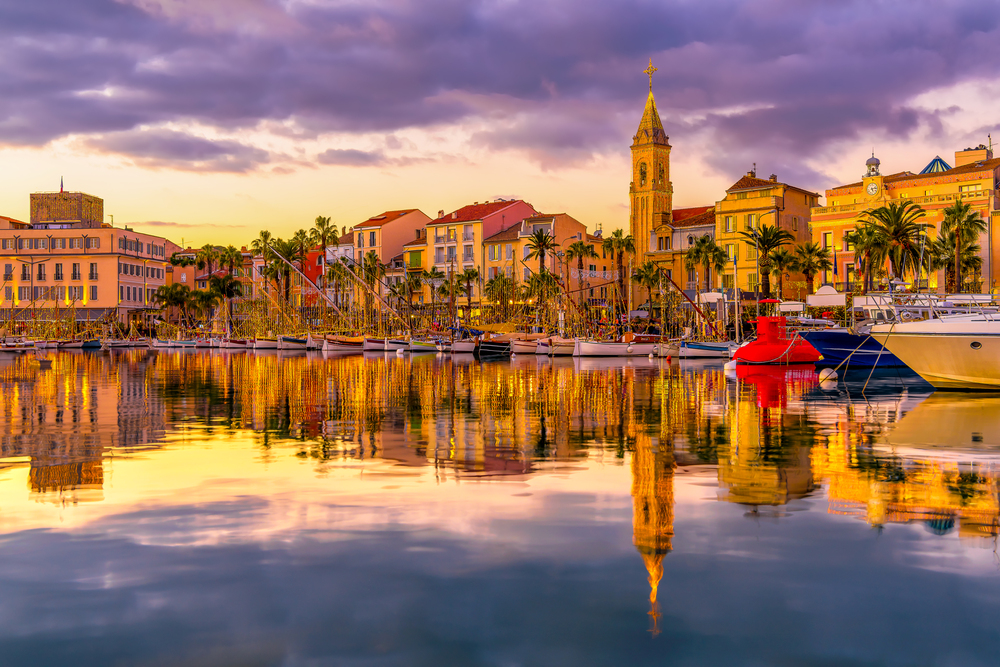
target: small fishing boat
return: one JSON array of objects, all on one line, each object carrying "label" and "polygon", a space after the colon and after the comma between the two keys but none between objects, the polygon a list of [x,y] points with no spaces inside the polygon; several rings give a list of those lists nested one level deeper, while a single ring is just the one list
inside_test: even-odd
[{"label": "small fishing boat", "polygon": [[101,341],[97,339],[86,339],[86,340],[81,341],[80,349],[86,349],[93,350],[101,348]]},{"label": "small fishing boat", "polygon": [[159,339],[153,339],[151,342],[151,347],[155,349],[162,349],[169,348],[171,341],[167,340]]},{"label": "small fishing boat", "polygon": [[573,357],[626,356],[647,356],[655,351],[656,343],[645,343],[610,341],[595,341],[577,340],[575,345]]},{"label": "small fishing boat", "polygon": [[403,339],[385,339],[385,351],[406,350],[408,346],[409,342]]},{"label": "small fishing boat", "polygon": [[437,344],[435,341],[431,341],[411,339],[408,345],[408,350],[410,353],[429,352],[437,352]]},{"label": "small fishing boat", "polygon": [[197,339],[193,342],[195,342],[195,347],[201,349],[208,349],[212,347],[211,339]]},{"label": "small fishing boat", "polygon": [[82,349],[84,341],[80,340],[73,340],[69,341],[64,341],[59,344],[59,348],[64,349]]},{"label": "small fishing boat", "polygon": [[321,350],[325,341],[325,337],[314,338],[311,333],[307,333],[307,335],[305,339],[306,343],[305,348],[308,350]]},{"label": "small fishing boat", "polygon": [[513,340],[511,343],[511,352],[514,354],[536,354],[538,351],[538,340]]},{"label": "small fishing boat", "polygon": [[477,349],[478,354],[480,358],[489,357],[497,357],[510,356],[511,352],[511,341],[507,338],[502,336],[491,339],[485,339],[479,342]]},{"label": "small fishing boat", "polygon": [[781,365],[804,364],[811,364],[820,360],[820,353],[795,331],[790,336],[786,328],[788,322],[784,316],[760,316],[756,318],[757,324],[757,339],[737,349],[732,358],[739,364]]},{"label": "small fishing boat", "polygon": [[351,338],[335,336],[329,336],[324,339],[322,346],[322,351],[327,352],[363,352],[364,338]]},{"label": "small fishing boat", "polygon": [[691,341],[683,340],[679,342],[676,357],[681,359],[702,358],[718,358],[729,359],[738,346],[736,343],[725,341],[721,342],[699,341]]},{"label": "small fishing boat", "polygon": [[442,353],[451,353],[453,344],[447,341],[438,341],[435,346],[436,351]]},{"label": "small fishing boat", "polygon": [[573,356],[576,342],[574,338],[566,338],[554,336],[548,339],[548,352],[549,356]]},{"label": "small fishing boat", "polygon": [[236,339],[224,338],[219,340],[219,347],[222,349],[235,350],[246,350],[249,345],[249,341],[242,339]]},{"label": "small fishing boat", "polygon": [[170,342],[170,347],[173,348],[196,349],[197,345],[197,340],[174,340]]},{"label": "small fishing boat", "polygon": [[282,350],[303,350],[307,349],[307,339],[298,337],[288,336],[278,336],[278,345],[277,349]]},{"label": "small fishing boat", "polygon": [[363,341],[363,351],[384,351],[386,348],[386,341],[382,338],[375,338],[365,337]]},{"label": "small fishing boat", "polygon": [[253,346],[255,350],[278,350],[278,338],[255,338],[253,342]]},{"label": "small fishing boat", "polygon": [[451,344],[451,352],[454,354],[474,354],[477,348],[478,342],[475,338],[467,338],[469,339],[457,340]]}]

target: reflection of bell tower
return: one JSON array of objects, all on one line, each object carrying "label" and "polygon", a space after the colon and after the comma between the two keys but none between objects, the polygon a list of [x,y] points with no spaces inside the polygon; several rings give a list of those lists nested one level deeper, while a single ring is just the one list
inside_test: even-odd
[{"label": "reflection of bell tower", "polygon": [[659,116],[652,90],[652,74],[657,70],[651,63],[645,72],[649,77],[649,91],[643,115],[631,147],[633,167],[632,182],[630,188],[630,200],[631,208],[629,233],[633,236],[637,264],[644,261],[643,255],[650,249],[651,235],[654,229],[663,224],[671,221],[672,203],[672,188],[669,171],[669,159],[671,147]]},{"label": "reflection of bell tower", "polygon": [[633,533],[633,542],[643,559],[649,574],[650,594],[650,614],[653,620],[652,633],[659,634],[657,623],[659,616],[657,598],[658,586],[662,576],[662,559],[672,550],[673,524],[673,477],[674,461],[672,452],[662,450],[654,446],[649,436],[640,435],[637,439],[635,452],[632,459]]}]

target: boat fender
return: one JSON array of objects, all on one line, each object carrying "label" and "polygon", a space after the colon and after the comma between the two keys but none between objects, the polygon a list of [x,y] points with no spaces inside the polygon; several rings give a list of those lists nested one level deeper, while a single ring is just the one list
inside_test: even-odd
[{"label": "boat fender", "polygon": [[630,344],[629,344],[626,349],[626,352],[630,354],[631,354],[633,350],[633,346]]},{"label": "boat fender", "polygon": [[403,349],[397,349],[395,352],[396,356],[398,357],[402,357],[404,356],[404,352]]},{"label": "boat fender", "polygon": [[724,371],[735,371],[737,367],[738,362],[736,360],[732,360],[724,363]]},{"label": "boat fender", "polygon": [[651,351],[648,356],[649,359],[654,359],[654,355]]},{"label": "boat fender", "polygon": [[819,373],[819,382],[833,381],[837,380],[838,374],[833,369],[829,368],[823,368]]}]

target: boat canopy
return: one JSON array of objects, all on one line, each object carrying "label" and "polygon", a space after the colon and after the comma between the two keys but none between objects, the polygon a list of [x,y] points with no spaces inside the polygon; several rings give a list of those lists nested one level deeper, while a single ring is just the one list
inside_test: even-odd
[{"label": "boat canopy", "polygon": [[833,286],[823,286],[818,289],[815,294],[807,296],[806,303],[811,307],[842,307],[846,305],[846,294],[837,291]]}]

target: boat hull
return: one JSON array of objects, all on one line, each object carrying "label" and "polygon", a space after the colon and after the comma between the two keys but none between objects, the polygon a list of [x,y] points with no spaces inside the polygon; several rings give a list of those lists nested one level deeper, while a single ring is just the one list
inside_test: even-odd
[{"label": "boat hull", "polygon": [[253,345],[254,349],[263,350],[271,349],[278,350],[278,339],[254,339]]},{"label": "boat hull", "polygon": [[683,341],[678,345],[676,357],[681,358],[724,358],[728,359],[731,355],[731,350],[735,347],[730,343],[707,343],[699,342]]},{"label": "boat hull", "polygon": [[994,333],[980,333],[972,331],[957,333],[914,333],[902,331],[903,325],[897,325],[896,330],[888,334],[872,332],[872,336],[912,370],[937,389],[957,390],[968,389],[997,391],[1000,387],[1000,329]]},{"label": "boat hull", "polygon": [[473,339],[467,340],[454,341],[451,346],[451,352],[457,354],[471,354],[476,351],[477,341]]},{"label": "boat hull", "polygon": [[538,351],[538,342],[533,340],[516,340],[511,342],[511,352],[515,354],[536,354]]},{"label": "boat hull", "polygon": [[278,338],[278,350],[307,350],[307,339],[284,336]]},{"label": "boat hull", "polygon": [[477,349],[480,357],[495,357],[510,356],[511,352],[511,341],[480,341]]},{"label": "boat hull", "polygon": [[385,339],[385,351],[407,350],[409,343],[407,340],[392,339]]},{"label": "boat hull", "polygon": [[799,335],[813,346],[824,357],[816,364],[824,366],[839,366],[843,363],[846,367],[883,368],[897,368],[906,366],[900,359],[886,349],[876,340],[872,336],[856,334],[846,330],[831,330],[803,331]]},{"label": "boat hull", "polygon": [[437,353],[437,343],[430,341],[417,341],[411,340],[408,345],[408,351],[411,353],[417,353],[426,352]]},{"label": "boat hull", "polygon": [[386,343],[385,339],[377,338],[371,338],[365,337],[363,343],[363,351],[384,351],[386,348],[385,343]]},{"label": "boat hull", "polygon": [[655,353],[656,343],[632,343],[605,341],[586,341],[578,340],[575,345],[573,356],[582,357],[614,357],[647,356]]},{"label": "boat hull", "polygon": [[548,352],[549,356],[573,356],[575,347],[576,340],[556,337],[548,339]]}]

